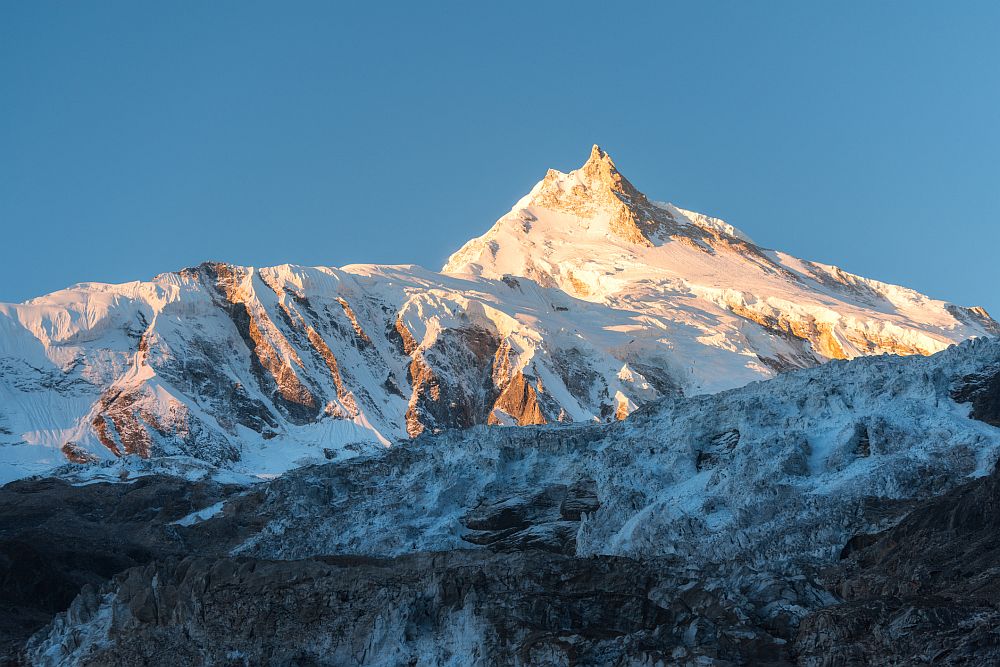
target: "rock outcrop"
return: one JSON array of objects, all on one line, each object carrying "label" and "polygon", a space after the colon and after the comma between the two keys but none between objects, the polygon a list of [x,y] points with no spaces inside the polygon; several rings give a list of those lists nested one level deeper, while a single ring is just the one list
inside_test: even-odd
[{"label": "rock outcrop", "polygon": [[916,664],[956,665],[1000,663],[1000,612],[995,604],[1000,591],[1000,470],[917,506],[898,525],[880,534],[854,537],[853,544],[866,546],[849,550],[845,563],[825,574],[830,589],[844,601],[809,615],[799,627],[794,647],[802,665],[828,666],[847,664],[909,665]]},{"label": "rock outcrop", "polygon": [[29,636],[51,620],[53,615],[66,609],[84,587],[98,588],[118,572],[162,558],[180,558],[191,552],[216,553],[214,545],[197,543],[183,537],[175,522],[199,510],[224,500],[243,488],[210,481],[192,482],[176,477],[152,475],[121,484],[101,483],[75,486],[54,477],[19,481],[0,487],[0,665],[17,653]]},{"label": "rock outcrop", "polygon": [[57,644],[38,637],[28,649],[35,664],[54,665],[69,660],[81,665],[249,664],[264,665],[527,665],[791,664],[789,644],[753,622],[728,594],[703,588],[666,562],[607,557],[582,559],[529,550],[499,555],[486,552],[454,552],[408,556],[387,560],[352,557],[331,557],[301,561],[262,561],[242,558],[192,559],[131,569],[100,590],[88,588],[54,628],[89,627],[70,643]]}]

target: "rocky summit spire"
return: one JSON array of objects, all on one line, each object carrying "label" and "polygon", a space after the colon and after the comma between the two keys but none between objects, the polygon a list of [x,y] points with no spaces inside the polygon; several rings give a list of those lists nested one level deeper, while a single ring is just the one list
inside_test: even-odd
[{"label": "rocky summit spire", "polygon": [[532,204],[552,210],[571,214],[582,218],[591,219],[597,216],[607,216],[608,231],[615,236],[643,245],[652,245],[652,235],[662,228],[663,224],[670,224],[674,222],[671,214],[664,209],[657,209],[651,205],[646,196],[634,187],[618,170],[608,153],[595,144],[587,160],[582,167],[567,174],[550,169],[544,179],[533,192]]},{"label": "rocky summit spire", "polygon": [[536,202],[546,207],[582,215],[592,214],[596,209],[618,208],[621,204],[646,203],[645,196],[634,187],[618,170],[609,154],[595,144],[586,162],[579,168],[567,174],[551,169],[547,173],[536,194]]},{"label": "rocky summit spire", "polygon": [[590,155],[583,168],[587,169],[588,166],[604,164],[609,165],[613,170],[615,167],[613,161],[608,153],[601,148],[598,144],[593,144]]},{"label": "rocky summit spire", "polygon": [[590,178],[602,178],[618,173],[615,165],[609,154],[598,145],[594,144],[591,150],[589,157],[580,170],[582,173]]},{"label": "rocky summit spire", "polygon": [[624,195],[630,198],[641,194],[618,170],[609,154],[594,143],[588,159],[578,172],[590,183],[591,190],[603,187],[618,195]]}]

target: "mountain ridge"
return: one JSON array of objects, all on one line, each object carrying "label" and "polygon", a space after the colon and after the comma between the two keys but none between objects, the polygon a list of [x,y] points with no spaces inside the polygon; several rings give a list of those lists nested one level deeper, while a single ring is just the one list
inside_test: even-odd
[{"label": "mountain ridge", "polygon": [[650,200],[624,177],[608,154],[595,145],[585,165],[567,174],[552,170],[485,234],[454,252],[441,274],[413,266],[349,265],[341,268],[286,265],[258,268],[214,262],[121,285],[85,283],[19,304],[0,304],[0,480],[43,472],[68,461],[86,463],[128,456],[187,456],[270,476],[300,464],[351,457],[421,433],[483,424],[518,425],[622,419],[642,405],[665,397],[720,391],[828,360],[883,353],[930,354],[967,338],[1000,333],[1000,327],[981,309],[961,307],[755,245],[748,235],[721,220]]}]

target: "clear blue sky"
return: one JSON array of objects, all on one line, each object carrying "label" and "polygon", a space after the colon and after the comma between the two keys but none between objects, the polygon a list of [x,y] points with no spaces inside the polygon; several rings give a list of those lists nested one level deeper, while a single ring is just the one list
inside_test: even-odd
[{"label": "clear blue sky", "polygon": [[215,259],[245,264],[417,263],[435,269],[467,239],[482,233],[551,167],[567,170],[581,164],[594,142],[608,150],[626,175],[650,196],[729,219],[761,243],[964,304],[983,304],[1000,317],[1000,2],[950,2],[423,3],[247,2],[0,2],[0,301],[18,301],[84,280],[126,281]]}]

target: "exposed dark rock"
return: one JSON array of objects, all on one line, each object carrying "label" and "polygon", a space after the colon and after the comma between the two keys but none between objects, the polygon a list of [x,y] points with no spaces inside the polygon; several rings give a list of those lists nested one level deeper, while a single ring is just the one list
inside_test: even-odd
[{"label": "exposed dark rock", "polygon": [[[531,550],[504,554],[456,551],[385,559],[330,557],[301,561],[265,561],[250,559],[196,559],[154,564],[126,571],[99,592],[90,587],[54,625],[54,635],[38,634],[30,647],[37,659],[47,652],[52,665],[65,658],[86,665],[252,664],[257,665],[520,665],[791,664],[787,645],[742,615],[723,591],[710,591],[696,585],[680,585],[687,577],[664,560],[642,561],[611,557],[575,558]],[[65,624],[100,626],[101,637],[78,635],[69,645],[56,643]]]},{"label": "exposed dark rock", "polygon": [[993,370],[994,371],[964,376],[953,390],[952,395],[953,399],[960,403],[972,403],[971,417],[995,426],[1000,426],[1000,367]]},{"label": "exposed dark rock", "polygon": [[414,355],[409,367],[408,380],[413,389],[406,417],[408,434],[415,437],[428,428],[432,433],[447,428],[463,428],[487,422],[498,393],[492,378],[492,360],[501,343],[496,335],[483,328],[446,329],[437,338],[434,344]]},{"label": "exposed dark rock", "polygon": [[662,396],[669,396],[678,397],[684,394],[676,379],[672,377],[667,368],[666,362],[662,365],[657,365],[643,364],[639,359],[629,359],[629,365],[640,373],[657,391]]},{"label": "exposed dark rock", "polygon": [[227,487],[211,482],[188,482],[177,478],[149,476],[124,485],[101,483],[75,487],[55,478],[30,479],[14,482],[0,488],[0,661],[57,612],[65,609],[85,584],[98,586],[119,571],[166,556],[182,556],[196,546],[185,538],[185,529],[170,523],[233,493],[239,487]]},{"label": "exposed dark rock", "polygon": [[964,307],[951,304],[946,304],[945,309],[959,321],[964,323],[982,326],[987,333],[996,336],[1000,336],[1000,326],[989,314],[982,306]]},{"label": "exposed dark rock", "polygon": [[[897,516],[914,504],[873,501],[858,511],[899,524],[882,534],[855,536],[843,550],[844,562],[824,575],[837,599],[816,589],[803,574],[776,574],[707,564],[702,570],[672,558],[573,557],[580,520],[602,507],[591,479],[485,500],[464,515],[465,540],[480,549],[382,559],[340,556],[284,561],[227,557],[227,553],[273,518],[273,495],[335,512],[337,497],[371,493],[365,486],[345,487],[348,464],[339,464],[238,494],[231,486],[147,476],[131,484],[72,486],[55,479],[28,480],[0,488],[0,542],[3,648],[9,658],[58,611],[70,609],[32,639],[33,660],[45,664],[133,665],[200,664],[298,664],[303,665],[442,664],[459,656],[471,656],[461,664],[507,665],[800,664],[983,664],[1000,659],[999,615],[994,602],[1000,589],[1000,477],[992,475],[920,504],[900,522]],[[219,516],[184,527],[177,520],[228,498]],[[358,462],[372,479],[384,460]],[[735,434],[727,431],[709,440],[717,445],[735,443]],[[413,448],[399,448],[393,466],[416,454]]]},{"label": "exposed dark rock", "polygon": [[576,550],[576,536],[583,513],[596,511],[600,506],[593,480],[582,480],[570,486],[556,485],[534,494],[517,495],[482,503],[466,514],[462,523],[472,532],[462,536],[465,541],[501,551],[537,549],[570,555]]},{"label": "exposed dark rock", "polygon": [[589,398],[594,388],[603,384],[602,379],[588,363],[585,353],[575,348],[561,348],[555,347],[550,352],[554,364],[554,368],[567,388],[576,396],[585,396]]},{"label": "exposed dark rock", "polygon": [[397,348],[398,353],[405,356],[409,356],[418,348],[418,344],[410,331],[406,328],[401,315],[397,314],[396,318],[387,323],[385,331],[387,339]]},{"label": "exposed dark rock", "polygon": [[[575,538],[568,530],[552,525],[561,521],[559,506],[565,495],[566,487],[558,486],[533,495],[515,496],[479,505],[464,516],[463,524],[474,533],[462,536],[465,540],[476,544],[489,545],[496,549],[507,550],[525,547],[528,542],[539,544],[541,548],[561,553],[570,551],[570,542],[575,546]],[[575,534],[576,525],[572,525],[572,533]]]},{"label": "exposed dark rock", "polygon": [[584,513],[590,513],[598,510],[601,504],[597,494],[596,482],[588,479],[579,481],[567,488],[566,496],[560,505],[560,513],[563,519],[570,521],[579,521]]},{"label": "exposed dark rock", "polygon": [[849,542],[841,555],[848,560],[827,575],[832,589],[845,599],[843,603],[819,610],[805,619],[799,628],[796,645],[802,665],[876,664],[881,665],[942,664],[1000,664],[1000,610],[996,602],[1000,597],[1000,472],[996,472],[922,503],[894,527],[878,535],[858,535]]},{"label": "exposed dark rock", "polygon": [[734,450],[740,441],[740,432],[736,429],[731,429],[710,437],[705,445],[698,450],[696,458],[696,469],[700,471],[706,468],[714,467]]},{"label": "exposed dark rock", "polygon": [[62,452],[71,463],[92,463],[97,461],[97,457],[93,454],[75,443],[71,442],[66,442],[61,448]]},{"label": "exposed dark rock", "polygon": [[520,290],[521,288],[520,282],[517,279],[517,278],[509,274],[504,274],[501,279],[506,284],[512,289],[516,289]]}]

